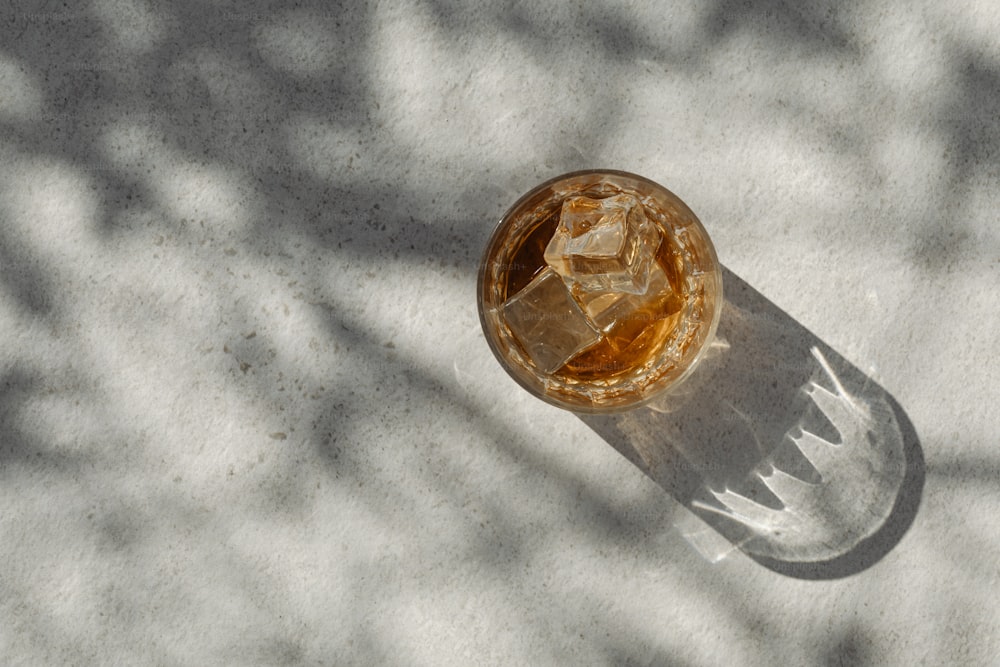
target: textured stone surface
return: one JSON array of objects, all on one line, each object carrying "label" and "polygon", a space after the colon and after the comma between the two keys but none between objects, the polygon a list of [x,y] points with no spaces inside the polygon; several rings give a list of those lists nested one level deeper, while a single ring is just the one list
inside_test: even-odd
[{"label": "textured stone surface", "polygon": [[[1000,328],[1000,15],[994,2],[821,2],[551,3],[251,3],[87,0],[79,3],[13,2],[0,9],[0,647],[6,664],[337,665],[602,664],[990,664],[1000,650],[996,516],[1000,505],[995,337]],[[706,224],[726,267],[890,391],[913,423],[925,463],[920,509],[893,549],[851,576],[814,581],[774,571],[733,550],[719,560],[703,558],[713,534],[580,419],[530,398],[503,374],[480,335],[475,300],[476,265],[493,223],[522,192],[559,172],[596,167],[626,169],[659,181],[683,198]]]}]

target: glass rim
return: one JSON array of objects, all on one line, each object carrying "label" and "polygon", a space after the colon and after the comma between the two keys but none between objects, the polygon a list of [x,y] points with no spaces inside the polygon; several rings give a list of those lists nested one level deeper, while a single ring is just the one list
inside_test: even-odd
[{"label": "glass rim", "polygon": [[[673,192],[656,181],[634,173],[615,169],[586,169],[567,172],[548,179],[532,187],[518,198],[499,218],[485,246],[478,266],[477,289],[477,308],[481,326],[489,348],[505,372],[520,386],[534,396],[556,407],[583,414],[606,414],[626,412],[646,404],[666,391],[679,385],[696,367],[714,338],[721,315],[723,296],[721,268],[713,242],[701,221],[685,202]],[[606,405],[595,403],[576,402],[555,396],[545,390],[544,384],[529,380],[530,369],[520,368],[500,346],[500,337],[487,317],[487,303],[486,283],[490,259],[496,254],[497,246],[508,237],[511,218],[521,213],[525,205],[540,194],[562,183],[589,176],[603,176],[642,184],[656,192],[664,194],[666,198],[683,206],[708,257],[708,263],[713,269],[711,278],[714,282],[714,299],[711,316],[699,325],[699,329],[708,325],[703,339],[678,376],[664,383],[662,387],[655,387],[661,379],[652,381],[653,389],[648,394]],[[536,375],[547,375],[536,370]]]}]

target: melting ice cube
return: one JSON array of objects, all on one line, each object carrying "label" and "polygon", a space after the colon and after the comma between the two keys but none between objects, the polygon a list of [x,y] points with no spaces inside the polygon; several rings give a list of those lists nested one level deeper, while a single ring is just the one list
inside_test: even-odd
[{"label": "melting ice cube", "polygon": [[545,261],[561,276],[574,297],[597,329],[606,332],[624,319],[636,312],[649,318],[648,307],[662,302],[672,290],[666,275],[655,257],[662,239],[656,225],[647,218],[639,200],[631,195],[621,194],[603,199],[572,197],[563,202],[559,225],[545,252]]},{"label": "melting ice cube", "polygon": [[663,308],[674,301],[669,299],[673,291],[665,273],[658,263],[654,262],[648,270],[648,281],[647,290],[641,294],[608,290],[585,291],[578,289],[572,292],[592,323],[600,330],[606,332],[624,319],[635,318],[650,320],[654,318],[669,316],[678,309],[679,305],[662,312],[652,313],[649,309],[655,305]]},{"label": "melting ice cube", "polygon": [[655,265],[655,255],[661,239],[657,227],[646,217],[641,203],[632,195],[621,194],[606,198],[572,197],[564,201],[557,230],[546,248],[544,255],[546,263],[562,276],[568,286],[579,285],[585,292],[610,291],[643,294],[649,288],[650,271]]},{"label": "melting ice cube", "polygon": [[562,366],[576,355],[600,340],[600,335],[573,298],[563,280],[555,271],[547,267],[525,287],[503,304],[503,316],[512,333],[525,349],[530,359],[542,372],[551,373]]}]

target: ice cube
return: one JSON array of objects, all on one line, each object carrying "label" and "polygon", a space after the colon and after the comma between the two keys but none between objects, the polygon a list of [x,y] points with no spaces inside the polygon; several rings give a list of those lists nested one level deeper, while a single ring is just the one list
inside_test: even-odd
[{"label": "ice cube", "polygon": [[659,230],[647,217],[639,199],[627,194],[620,194],[602,199],[595,199],[582,196],[565,199],[561,210],[559,224],[544,253],[545,262],[562,276],[568,286],[579,285],[584,291],[626,292],[634,294],[644,294],[649,287],[650,269],[655,263],[655,254],[660,242]]},{"label": "ice cube", "polygon": [[651,305],[663,303],[674,292],[662,267],[654,259],[647,271],[647,290],[641,294],[612,290],[585,290],[579,287],[573,288],[572,293],[593,324],[602,332],[606,332],[626,318],[653,318],[649,311]]},{"label": "ice cube", "polygon": [[521,344],[536,367],[543,372],[550,373],[558,369],[574,356],[600,340],[600,336],[571,294],[563,279],[551,268],[547,267],[525,287],[503,304],[503,316],[513,335]]}]

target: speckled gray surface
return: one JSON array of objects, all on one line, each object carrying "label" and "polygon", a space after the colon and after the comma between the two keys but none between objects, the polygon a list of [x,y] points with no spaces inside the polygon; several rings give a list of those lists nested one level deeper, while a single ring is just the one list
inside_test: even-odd
[{"label": "speckled gray surface", "polygon": [[[463,3],[175,2],[88,0],[74,4],[16,1],[0,10],[0,650],[6,664],[556,665],[991,664],[1000,652],[1000,548],[996,333],[1000,330],[1000,12],[994,2],[727,2]],[[645,476],[611,431],[528,397],[498,368],[479,331],[474,291],[478,258],[494,221],[525,189],[562,171],[606,166],[644,174],[677,192],[702,218],[732,278],[798,337],[790,350],[822,349],[894,398],[909,448],[906,515],[883,545],[821,574],[752,559],[687,510],[685,488]],[[729,349],[743,350],[743,376],[728,374],[712,397],[748,396],[760,337],[741,341],[731,319]],[[711,411],[686,423],[690,443],[710,437]]]}]

